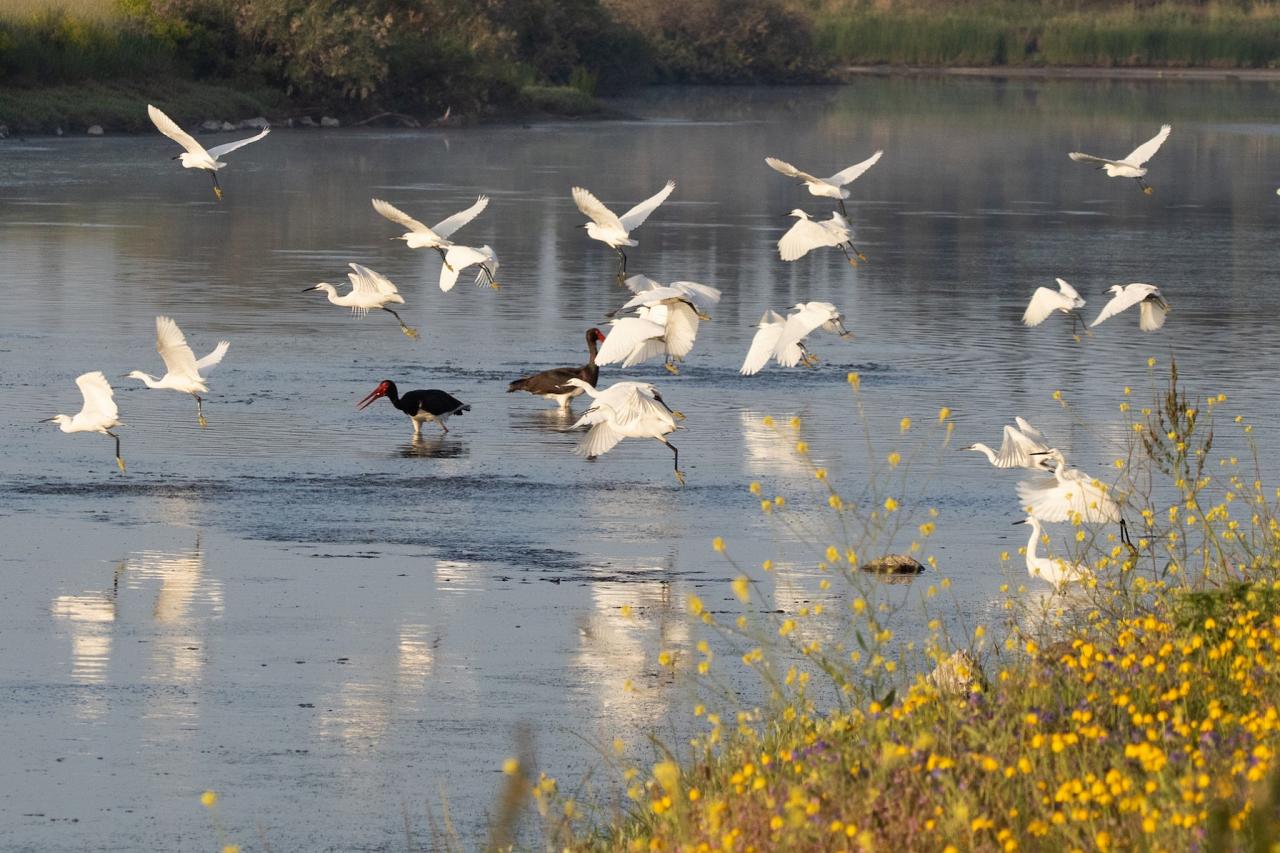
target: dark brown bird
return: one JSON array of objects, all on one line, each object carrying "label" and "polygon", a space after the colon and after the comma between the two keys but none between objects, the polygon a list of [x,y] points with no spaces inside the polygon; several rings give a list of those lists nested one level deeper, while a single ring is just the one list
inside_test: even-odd
[{"label": "dark brown bird", "polygon": [[561,409],[568,409],[571,399],[583,393],[582,389],[566,384],[571,379],[580,379],[593,386],[597,384],[599,369],[596,363],[597,345],[605,340],[605,335],[597,328],[593,327],[586,332],[586,339],[589,355],[588,363],[579,367],[565,367],[549,369],[510,383],[507,392],[524,391],[556,402]]},{"label": "dark brown bird", "polygon": [[390,380],[383,380],[373,391],[357,404],[357,409],[363,409],[381,397],[386,396],[395,407],[410,417],[413,425],[415,438],[419,437],[422,424],[428,421],[436,422],[446,434],[449,430],[444,422],[451,416],[460,416],[472,408],[444,391],[434,389],[410,391],[401,397],[394,382]]}]

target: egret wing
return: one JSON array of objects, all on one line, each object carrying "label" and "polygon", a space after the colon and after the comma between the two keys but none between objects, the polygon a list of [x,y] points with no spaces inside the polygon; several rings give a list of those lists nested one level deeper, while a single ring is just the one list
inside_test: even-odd
[{"label": "egret wing", "polygon": [[581,187],[572,187],[572,196],[579,210],[592,221],[603,228],[616,229],[625,233],[627,230],[617,216],[600,202],[591,192]]},{"label": "egret wing", "polygon": [[606,420],[594,424],[574,450],[575,454],[592,457],[599,456],[615,447],[624,437],[611,423]]},{"label": "egret wing", "polygon": [[666,353],[678,359],[683,359],[691,351],[698,332],[699,318],[695,309],[685,302],[677,302],[670,306],[665,326]]},{"label": "egret wing", "polygon": [[1078,302],[1077,307],[1083,307],[1085,301],[1080,298],[1079,294],[1076,289],[1062,278],[1055,278],[1056,282],[1058,286],[1060,293],[1068,298],[1074,303]]},{"label": "egret wing", "polygon": [[209,153],[190,135],[179,127],[170,117],[154,106],[148,105],[148,114],[153,123],[161,133],[177,143],[190,153],[200,155]]},{"label": "egret wing", "polygon": [[1167,303],[1158,296],[1148,297],[1141,302],[1139,308],[1140,312],[1139,327],[1142,331],[1154,331],[1159,329],[1164,325],[1168,309]]},{"label": "egret wing", "polygon": [[450,216],[436,224],[432,230],[441,237],[447,238],[463,226],[470,222],[486,209],[490,199],[486,196],[480,195],[476,202],[466,209]]},{"label": "egret wing", "polygon": [[434,234],[431,228],[410,216],[388,202],[381,199],[375,198],[371,200],[373,208],[382,216],[412,231],[427,234]]},{"label": "egret wing", "polygon": [[777,243],[781,260],[788,261],[797,260],[815,248],[837,246],[841,241],[819,223],[808,219],[798,219]]},{"label": "egret wing", "polygon": [[1094,486],[1081,472],[1071,472],[1078,474],[1079,478],[1059,482],[1054,476],[1021,482],[1017,486],[1017,493],[1021,503],[1031,515],[1045,522],[1060,522],[1070,520],[1077,514],[1084,521],[1094,523],[1120,520],[1118,507],[1099,486]]},{"label": "egret wing", "polygon": [[1093,162],[1118,166],[1123,164],[1119,161],[1099,157],[1080,152],[1071,152],[1068,155],[1071,160],[1078,162]]},{"label": "egret wing", "polygon": [[642,274],[637,274],[629,277],[624,281],[624,285],[635,294],[640,294],[652,290],[658,289],[663,287],[660,283]]},{"label": "egret wing", "polygon": [[208,370],[221,363],[230,346],[230,342],[226,340],[221,340],[211,352],[196,362],[197,369],[202,372]]},{"label": "egret wing", "polygon": [[1089,324],[1092,328],[1109,318],[1129,308],[1145,299],[1150,292],[1135,288],[1131,285],[1124,288],[1114,296],[1102,309],[1096,318]]},{"label": "egret wing", "polygon": [[388,279],[384,275],[357,263],[348,264],[354,272],[348,274],[355,292],[363,294],[376,294],[382,296],[387,296],[399,293],[397,287]]},{"label": "egret wing", "polygon": [[182,377],[194,379],[199,378],[199,372],[197,362],[193,352],[175,321],[166,316],[158,316],[156,320],[157,342],[157,350],[164,362],[167,372]]},{"label": "egret wing", "polygon": [[1020,416],[1015,416],[1015,422],[1017,426],[1017,430],[1024,436],[1044,445],[1041,449],[1045,450],[1049,449],[1046,441],[1042,432]]},{"label": "egret wing", "polygon": [[823,183],[822,179],[800,170],[788,163],[779,159],[771,157],[767,157],[765,161],[768,166],[778,172],[789,177],[794,177],[806,182]]},{"label": "egret wing", "polygon": [[113,391],[102,371],[93,371],[81,375],[75,379],[84,399],[84,405],[76,417],[91,417],[113,422],[118,418],[118,409],[113,398]]},{"label": "egret wing", "polygon": [[1032,453],[1042,453],[1048,449],[1044,444],[1034,438],[1023,433],[1011,426],[1005,425],[1001,449],[996,458],[996,466],[1003,468],[1019,467],[1024,468],[1038,468],[1038,457],[1032,457]]},{"label": "egret wing", "polygon": [[597,355],[596,363],[602,365],[620,362],[626,359],[634,349],[650,339],[662,337],[665,331],[664,325],[645,318],[635,317],[627,317],[613,322],[612,327]]},{"label": "egret wing", "polygon": [[649,198],[634,206],[619,218],[625,232],[629,232],[643,224],[656,208],[666,200],[674,190],[676,185],[674,181],[669,180],[662,189]]},{"label": "egret wing", "polygon": [[1158,134],[1135,149],[1125,158],[1125,162],[1137,166],[1142,166],[1156,153],[1170,135],[1171,131],[1171,125],[1165,124],[1160,129]]},{"label": "egret wing", "polygon": [[776,348],[781,352],[794,344],[798,344],[816,329],[831,321],[838,313],[830,303],[811,302],[787,317]]},{"label": "egret wing", "polygon": [[1027,326],[1032,327],[1042,324],[1054,311],[1063,307],[1062,294],[1045,287],[1038,287],[1035,292],[1022,317],[1022,323]]},{"label": "egret wing", "polygon": [[441,290],[447,292],[453,288],[462,270],[474,264],[482,264],[489,260],[489,256],[479,249],[458,245],[454,245],[446,252],[445,261],[441,268],[439,284]]},{"label": "egret wing", "polygon": [[851,166],[827,178],[825,182],[838,186],[843,186],[854,181],[876,164],[883,154],[883,150],[877,150],[872,156],[861,162]]},{"label": "egret wing", "polygon": [[689,302],[693,304],[696,309],[704,311],[720,301],[722,293],[719,289],[696,282],[686,281],[677,281],[671,283],[670,287],[680,290],[685,294]]},{"label": "egret wing", "polygon": [[270,127],[262,129],[261,132],[253,136],[236,141],[224,144],[208,149],[208,154],[215,159],[232,152],[251,143],[261,140],[269,134]]},{"label": "egret wing", "polygon": [[740,374],[749,376],[758,373],[774,355],[785,324],[785,318],[770,309],[762,318],[758,330],[754,336],[747,355],[740,369]]}]

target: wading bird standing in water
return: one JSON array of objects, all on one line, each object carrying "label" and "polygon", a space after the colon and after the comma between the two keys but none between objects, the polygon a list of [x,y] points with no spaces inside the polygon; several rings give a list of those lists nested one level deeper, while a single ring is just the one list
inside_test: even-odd
[{"label": "wading bird standing in water", "polygon": [[1023,521],[1014,522],[1015,525],[1024,524],[1030,525],[1031,532],[1026,549],[1026,564],[1029,575],[1043,580],[1060,589],[1069,584],[1087,581],[1092,576],[1088,568],[1079,564],[1068,563],[1062,560],[1038,556],[1038,545],[1042,535],[1042,528],[1039,520],[1034,515],[1029,515]]},{"label": "wading bird standing in water", "polygon": [[[388,202],[380,199],[371,199],[374,210],[387,219],[410,230],[394,239],[404,240],[407,246],[412,249],[425,248],[435,249],[448,269],[452,267],[446,251],[454,245],[448,238],[483,212],[489,203],[488,197],[481,195],[469,208],[454,214],[431,227],[411,217]],[[444,279],[442,275],[441,290],[447,290]]]},{"label": "wading bird standing in water", "polygon": [[1090,325],[1090,327],[1096,326],[1107,319],[1135,305],[1139,305],[1139,328],[1143,331],[1156,331],[1164,325],[1169,307],[1157,286],[1143,283],[1132,283],[1127,285],[1114,285],[1108,289],[1113,296]]},{"label": "wading bird standing in water", "polygon": [[583,393],[583,388],[568,384],[569,379],[579,379],[594,387],[598,383],[599,370],[597,363],[597,344],[605,340],[604,334],[596,327],[586,331],[586,340],[589,356],[588,362],[584,366],[552,368],[509,383],[508,392],[524,391],[557,402],[560,409],[567,410],[573,398]]},{"label": "wading bird standing in water", "polygon": [[223,193],[218,182],[217,171],[227,165],[217,159],[222,156],[263,138],[270,132],[270,128],[265,128],[259,133],[251,137],[206,149],[191,136],[180,128],[170,117],[152,105],[148,105],[148,115],[160,132],[186,149],[184,153],[177,155],[172,159],[180,159],[184,168],[204,169],[210,172],[216,197],[221,200]]},{"label": "wading bird standing in water", "polygon": [[1008,425],[1004,426],[1002,443],[999,452],[982,443],[975,443],[960,449],[966,451],[977,451],[985,455],[990,463],[997,468],[1012,468],[1016,467],[1037,470],[1043,470],[1048,464],[1052,468],[1052,463],[1047,462],[1045,454],[1050,449],[1042,433],[1021,417],[1015,417],[1016,426]]},{"label": "wading bird standing in water", "polygon": [[683,414],[670,408],[652,384],[636,382],[619,382],[601,391],[580,379],[569,379],[568,384],[576,386],[593,398],[592,406],[573,424],[572,429],[588,426],[589,430],[574,452],[591,460],[608,451],[625,438],[653,438],[673,450],[675,477],[682,486],[685,481],[684,472],[679,469],[679,451],[664,437],[677,429],[676,420],[684,418]]},{"label": "wading bird standing in water", "polygon": [[418,331],[406,325],[397,312],[386,306],[391,303],[404,304],[404,299],[399,295],[397,287],[382,274],[356,263],[350,263],[353,272],[347,274],[352,283],[352,290],[340,296],[334,286],[323,281],[301,292],[321,291],[327,294],[327,298],[330,303],[344,307],[350,307],[353,315],[366,316],[372,309],[382,309],[396,318],[403,333],[410,338],[417,338]]},{"label": "wading bird standing in water", "polygon": [[804,210],[794,209],[789,215],[798,219],[778,242],[779,255],[783,261],[796,261],[812,250],[821,247],[840,247],[851,266],[857,266],[857,259],[866,260],[865,256],[851,243],[852,230],[848,222],[842,214],[833,211],[829,220],[813,220]]},{"label": "wading bird standing in water", "polygon": [[125,463],[121,455],[119,436],[109,430],[120,425],[118,410],[113,398],[113,390],[101,371],[93,371],[81,375],[75,379],[84,399],[83,408],[74,416],[59,414],[41,421],[57,423],[63,433],[94,432],[115,438],[115,460],[121,472],[125,472]]},{"label": "wading bird standing in water", "polygon": [[769,167],[786,176],[800,179],[805,184],[812,195],[837,200],[841,213],[847,216],[844,200],[849,198],[850,192],[846,187],[877,163],[883,154],[883,150],[877,150],[870,158],[851,166],[827,178],[819,178],[798,169],[790,164],[773,157],[768,157],[765,162]]},{"label": "wading bird standing in water", "polygon": [[413,424],[415,438],[420,436],[421,425],[425,422],[436,422],[445,433],[449,432],[445,422],[451,416],[460,416],[471,409],[470,404],[465,404],[446,392],[435,389],[411,391],[400,397],[394,382],[390,380],[383,380],[374,390],[357,404],[357,409],[364,409],[379,398],[385,396],[398,409],[410,417]]},{"label": "wading bird standing in water", "polygon": [[809,367],[816,365],[818,359],[807,351],[803,340],[818,328],[848,338],[852,335],[843,327],[842,316],[834,304],[823,302],[797,303],[786,318],[773,311],[767,311],[760,321],[748,353],[740,370],[741,375],[755,375],[773,358],[782,367],[792,367],[802,363]]},{"label": "wading bird standing in water", "polygon": [[166,372],[160,380],[139,370],[131,371],[126,377],[140,380],[150,389],[173,390],[191,394],[197,402],[198,423],[202,428],[208,425],[202,410],[203,399],[199,394],[209,392],[200,371],[208,370],[221,362],[231,344],[224,339],[207,355],[198,360],[175,321],[165,316],[158,316],[156,320],[157,340],[157,350],[165,364]]},{"label": "wading bird standing in water", "polygon": [[1077,322],[1083,327],[1084,322],[1078,311],[1086,302],[1071,285],[1061,278],[1057,278],[1058,291],[1043,287],[1038,287],[1033,294],[1032,298],[1022,317],[1022,324],[1033,327],[1043,323],[1055,310],[1072,316],[1074,334]]},{"label": "wading bird standing in water", "polygon": [[674,181],[668,181],[662,190],[636,205],[619,217],[603,204],[589,191],[581,187],[572,187],[572,196],[579,210],[591,220],[583,225],[590,238],[604,243],[614,249],[619,256],[618,281],[623,283],[626,273],[627,257],[622,247],[638,246],[638,241],[630,238],[630,232],[641,226],[647,219],[669,196],[676,186]]},{"label": "wading bird standing in water", "polygon": [[1112,160],[1078,152],[1069,153],[1069,158],[1077,162],[1099,163],[1098,169],[1105,171],[1109,177],[1134,178],[1144,193],[1149,196],[1154,190],[1142,180],[1148,171],[1144,166],[1156,153],[1171,133],[1171,125],[1162,125],[1157,135],[1141,145],[1121,160]]}]

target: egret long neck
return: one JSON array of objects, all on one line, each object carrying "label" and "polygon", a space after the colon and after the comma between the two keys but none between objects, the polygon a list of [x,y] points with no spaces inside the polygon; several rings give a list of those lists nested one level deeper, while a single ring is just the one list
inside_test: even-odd
[{"label": "egret long neck", "polygon": [[144,382],[145,386],[151,389],[157,388],[160,384],[161,380],[148,374],[139,371],[135,373],[134,377]]},{"label": "egret long neck", "polygon": [[1031,528],[1031,532],[1027,546],[1027,555],[1028,565],[1039,559],[1038,556],[1038,543],[1042,533],[1041,527],[1037,519],[1032,518],[1028,523]]},{"label": "egret long neck", "polygon": [[982,443],[975,443],[968,449],[983,453],[992,465],[996,465],[996,454],[992,448]]}]

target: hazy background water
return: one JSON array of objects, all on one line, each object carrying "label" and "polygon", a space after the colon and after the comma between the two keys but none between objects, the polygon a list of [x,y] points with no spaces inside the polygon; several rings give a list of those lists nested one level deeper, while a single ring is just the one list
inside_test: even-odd
[{"label": "hazy background water", "polygon": [[[1248,413],[1264,453],[1275,447],[1280,141],[1272,83],[870,80],[839,88],[658,90],[617,105],[636,120],[496,126],[462,130],[281,132],[230,157],[219,205],[205,176],[176,168],[163,137],[10,140],[0,143],[0,255],[7,297],[0,319],[0,566],[0,721],[6,733],[0,776],[0,820],[14,849],[207,849],[218,837],[196,799],[206,787],[224,792],[219,818],[233,840],[285,849],[403,849],[405,812],[420,834],[443,785],[465,835],[480,831],[518,722],[531,723],[544,768],[574,780],[597,761],[582,740],[682,729],[689,694],[657,672],[656,650],[688,642],[682,602],[691,589],[718,604],[733,573],[708,548],[717,533],[747,562],[778,558],[795,600],[811,594],[817,553],[762,518],[746,483],[796,497],[809,490],[807,468],[760,418],[802,416],[813,451],[849,496],[862,494],[868,460],[844,375],[860,370],[868,420],[890,450],[937,438],[893,439],[904,414],[923,432],[943,404],[955,410],[957,444],[995,440],[1013,414],[1028,416],[1088,470],[1110,462],[1121,386],[1150,387],[1146,358],[1175,356],[1192,389],[1230,394],[1229,413]],[[678,378],[651,364],[625,376],[651,378],[689,420],[676,436],[689,485],[676,488],[665,448],[631,440],[592,465],[568,452],[576,439],[539,399],[504,394],[506,381],[540,368],[585,361],[583,332],[623,302],[610,250],[585,238],[567,190],[581,183],[621,211],[671,179],[678,190],[638,233],[631,271],[719,286],[725,295]],[[942,511],[932,549],[956,589],[956,621],[981,621],[998,606],[999,552],[1022,544],[1013,482],[973,455],[945,451],[921,498]],[[825,214],[826,206],[762,164],[768,154],[827,175],[882,148],[884,160],[856,184],[850,214],[869,262],[853,270],[833,251],[782,264],[773,248],[794,206]],[[482,191],[493,203],[460,237],[500,252],[502,290],[437,290],[438,257],[405,249],[367,201],[376,194],[431,222],[463,207]],[[1017,323],[1030,292],[1059,275],[1076,284],[1094,315],[1111,283],[1159,283],[1175,309],[1161,334],[1139,336],[1135,317],[1118,317],[1078,344],[1059,317],[1032,331]],[[819,369],[736,375],[760,313],[814,298],[837,303],[856,339],[814,338]],[[160,373],[152,337],[156,313],[175,316],[200,354],[226,336],[233,348],[212,379],[207,430],[197,428],[190,398],[114,378],[134,368]],[[300,289],[320,280],[342,281],[348,260],[366,263],[399,283],[420,340],[406,340],[386,314],[360,320]],[[353,405],[381,380],[448,390],[473,405],[446,438],[412,445],[408,421],[384,402],[358,413]],[[116,474],[107,438],[64,434],[35,420],[80,407],[74,376],[102,368],[116,385],[128,475]],[[1175,132],[1152,164],[1153,197],[1065,158],[1070,149],[1121,157],[1168,120]]]}]

